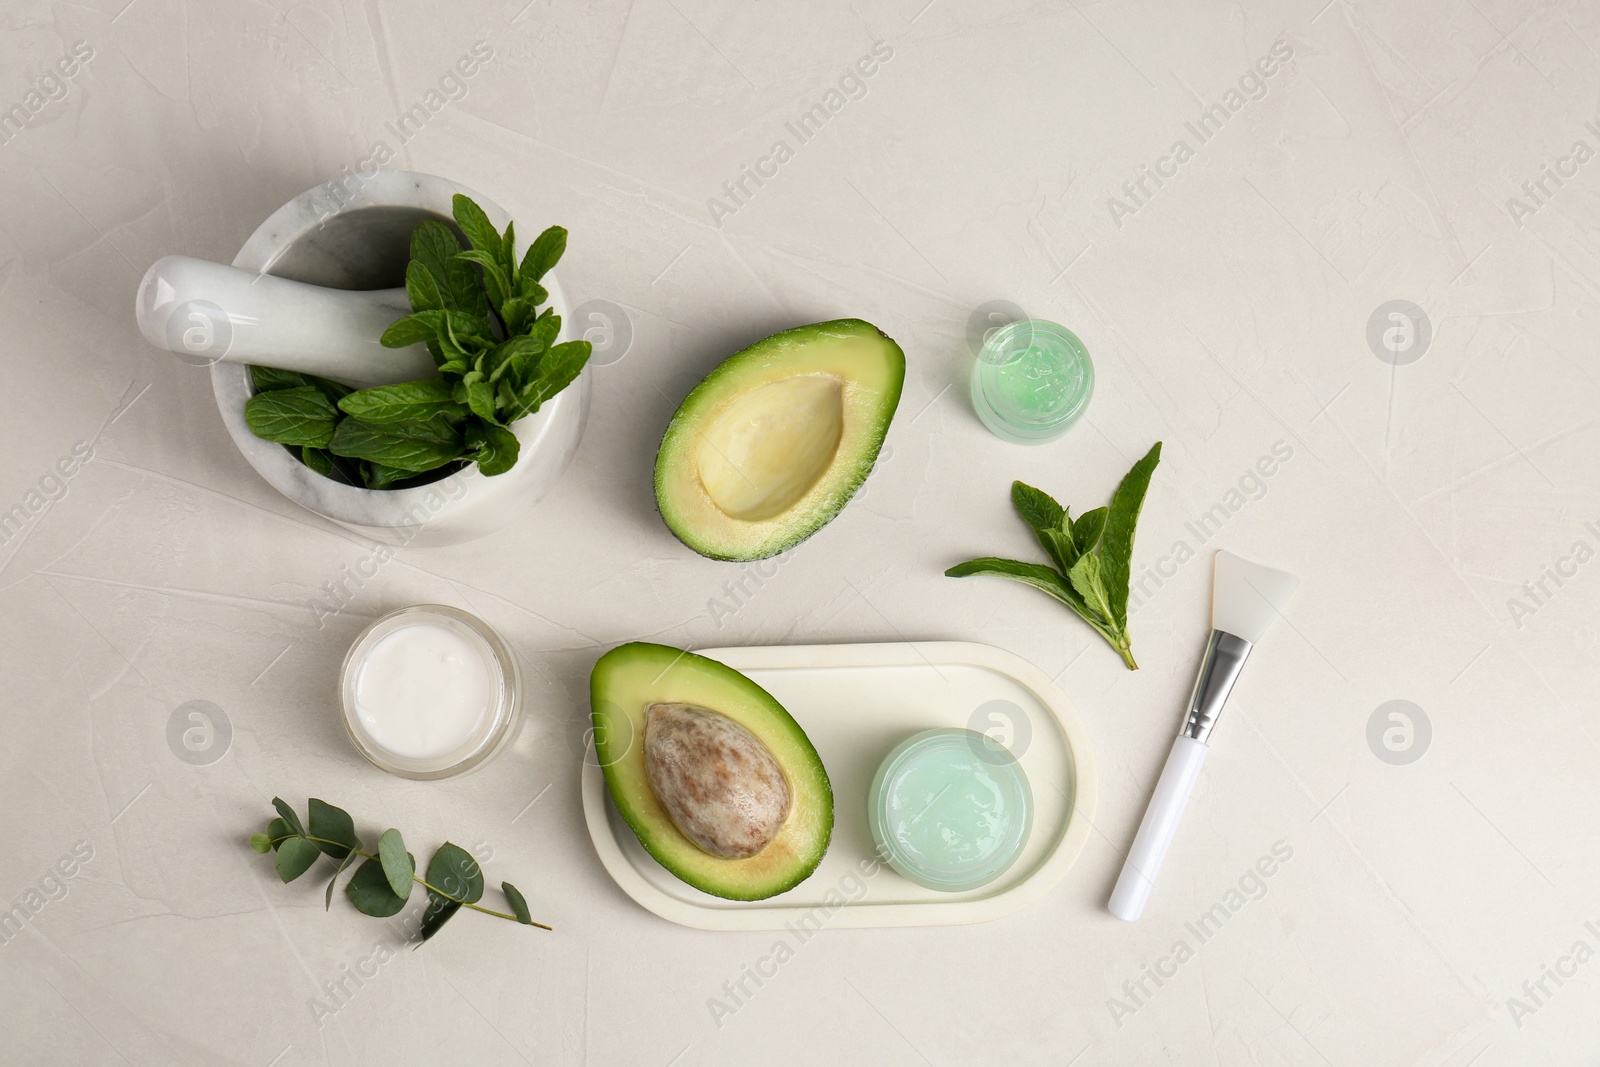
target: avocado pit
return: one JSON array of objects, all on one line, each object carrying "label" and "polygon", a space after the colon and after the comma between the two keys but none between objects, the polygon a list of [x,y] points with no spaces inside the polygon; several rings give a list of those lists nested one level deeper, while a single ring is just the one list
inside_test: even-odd
[{"label": "avocado pit", "polygon": [[643,750],[645,767],[650,786],[676,828],[702,851],[724,858],[743,859],[759,854],[778,834],[790,812],[792,797],[789,782],[773,753],[748,728],[712,710],[685,703],[653,703],[646,708]]}]

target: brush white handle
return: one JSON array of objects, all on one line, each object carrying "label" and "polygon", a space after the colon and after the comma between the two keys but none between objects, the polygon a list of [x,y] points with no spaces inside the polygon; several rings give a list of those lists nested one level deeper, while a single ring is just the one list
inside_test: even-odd
[{"label": "brush white handle", "polygon": [[1209,749],[1205,743],[1180,735],[1175,740],[1110,899],[1109,909],[1117,918],[1132,922],[1140,918]]},{"label": "brush white handle", "polygon": [[136,310],[140,330],[151,344],[202,365],[220,361],[252,364],[312,374],[360,387],[434,377],[437,368],[425,345],[386,349],[378,341],[386,327],[409,311],[405,290],[352,291],[326,288],[184,256],[166,256],[150,266],[139,288]]}]

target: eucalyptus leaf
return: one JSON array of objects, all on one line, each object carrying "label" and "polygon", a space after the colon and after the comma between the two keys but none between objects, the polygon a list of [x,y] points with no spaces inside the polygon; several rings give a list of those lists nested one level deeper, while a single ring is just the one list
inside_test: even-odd
[{"label": "eucalyptus leaf", "polygon": [[518,922],[528,925],[534,925],[527,903],[522,893],[509,882],[502,882],[501,888]]},{"label": "eucalyptus leaf", "polygon": [[396,894],[405,897],[409,895],[413,882],[415,870],[414,858],[406,851],[402,836],[398,829],[390,828],[381,835],[378,848],[378,855],[389,884]]},{"label": "eucalyptus leaf", "polygon": [[368,858],[357,870],[346,886],[346,896],[356,908],[364,914],[375,917],[385,917],[396,914],[405,906],[407,897],[396,893],[388,879],[382,863],[377,858]]},{"label": "eucalyptus leaf", "polygon": [[249,843],[253,851],[259,854],[265,854],[273,849],[272,839],[268,834],[262,833],[251,835]]},{"label": "eucalyptus leaf", "polygon": [[275,866],[281,880],[285,883],[292,882],[308,870],[322,853],[315,843],[302,836],[295,836],[282,842],[277,852]]},{"label": "eucalyptus leaf", "polygon": [[297,834],[283,818],[279,817],[269,821],[266,834],[274,851],[282,841]]},{"label": "eucalyptus leaf", "polygon": [[461,908],[461,904],[430,893],[430,905],[425,911],[420,926],[421,939],[425,942],[433,937]]},{"label": "eucalyptus leaf", "polygon": [[322,839],[316,843],[322,851],[336,859],[343,859],[351,852],[361,848],[361,842],[355,831],[352,818],[346,811],[316,798],[311,798],[308,803],[309,819],[309,836]]},{"label": "eucalyptus leaf", "polygon": [[481,868],[476,860],[465,850],[447,841],[437,849],[429,863],[425,880],[435,891],[456,901],[474,904],[481,898],[484,890],[484,881]]},{"label": "eucalyptus leaf", "polygon": [[329,880],[325,889],[325,911],[331,910],[331,903],[335,886],[340,875],[352,864],[354,860],[361,856],[357,851],[350,851],[345,856]]},{"label": "eucalyptus leaf", "polygon": [[288,804],[279,798],[274,797],[272,803],[288,830],[294,834],[303,836],[305,832],[304,827],[297,814]]}]

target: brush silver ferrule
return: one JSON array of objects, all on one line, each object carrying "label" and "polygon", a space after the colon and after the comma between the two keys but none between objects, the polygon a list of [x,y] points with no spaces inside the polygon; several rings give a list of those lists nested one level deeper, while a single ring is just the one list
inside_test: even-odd
[{"label": "brush silver ferrule", "polygon": [[1186,722],[1179,734],[1207,744],[1226,700],[1253,646],[1250,642],[1227,632],[1214,629],[1211,633],[1189,702]]}]

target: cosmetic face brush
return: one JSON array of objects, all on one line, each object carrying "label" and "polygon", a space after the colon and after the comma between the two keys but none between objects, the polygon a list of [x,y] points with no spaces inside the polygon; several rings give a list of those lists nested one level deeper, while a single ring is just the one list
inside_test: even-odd
[{"label": "cosmetic face brush", "polygon": [[1206,755],[1219,714],[1250,653],[1280,615],[1299,583],[1291,574],[1249,562],[1225,551],[1219,551],[1215,560],[1212,629],[1189,702],[1186,719],[1170,753],[1110,899],[1109,910],[1121,920],[1136,921],[1142,913]]}]

